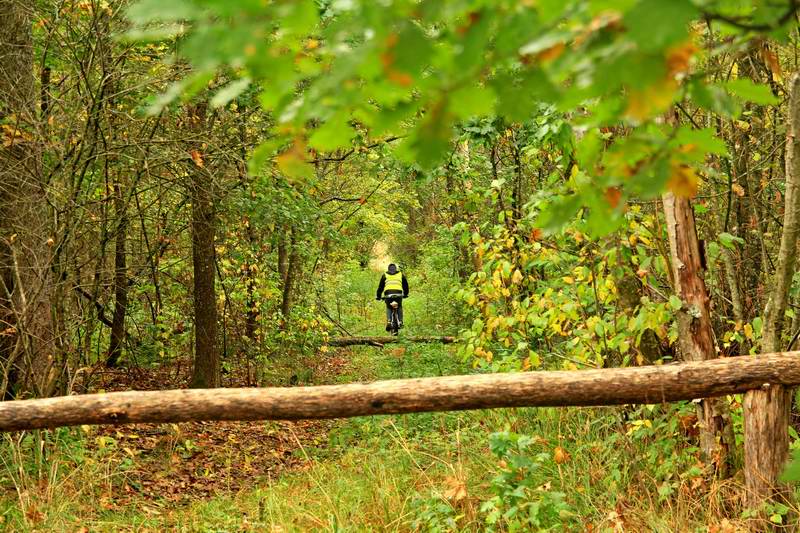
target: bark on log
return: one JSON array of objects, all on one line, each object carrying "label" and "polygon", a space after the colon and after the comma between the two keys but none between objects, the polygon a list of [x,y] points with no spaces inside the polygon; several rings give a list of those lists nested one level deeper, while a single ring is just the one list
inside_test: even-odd
[{"label": "bark on log", "polygon": [[422,336],[410,337],[388,336],[368,336],[366,337],[341,337],[329,339],[327,343],[330,346],[374,345],[379,345],[402,342],[423,343],[436,343],[449,344],[455,342],[455,337],[447,336]]},{"label": "bark on log", "polygon": [[280,420],[338,418],[371,415],[531,406],[589,406],[667,402],[739,393],[771,384],[790,386],[800,384],[800,351],[751,357],[728,358],[705,361],[620,369],[511,373],[394,380],[363,384],[287,388],[203,389],[121,392],[29,400],[0,402],[0,432],[86,424],[163,423],[204,420]]}]

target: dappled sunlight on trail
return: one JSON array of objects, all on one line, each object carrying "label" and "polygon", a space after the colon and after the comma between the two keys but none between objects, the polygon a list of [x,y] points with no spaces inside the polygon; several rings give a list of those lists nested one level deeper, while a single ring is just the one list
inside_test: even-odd
[{"label": "dappled sunlight on trail", "polygon": [[385,271],[388,264],[392,262],[392,258],[388,253],[388,244],[382,240],[375,243],[372,249],[369,265],[372,270],[377,272],[381,272]]}]

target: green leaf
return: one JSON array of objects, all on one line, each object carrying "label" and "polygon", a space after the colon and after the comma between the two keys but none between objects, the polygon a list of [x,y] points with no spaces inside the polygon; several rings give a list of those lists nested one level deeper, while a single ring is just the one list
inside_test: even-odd
[{"label": "green leaf", "polygon": [[343,114],[336,114],[328,120],[320,127],[316,129],[309,139],[309,145],[317,150],[326,151],[330,151],[350,145],[351,139],[355,136],[355,132],[348,123],[347,117]]},{"label": "green leaf", "polygon": [[729,118],[733,118],[739,115],[741,109],[739,105],[724,88],[713,84],[707,84],[703,81],[699,79],[694,79],[689,84],[689,94],[692,100],[699,106],[708,111],[714,112]]},{"label": "green leaf", "polygon": [[740,244],[744,244],[744,239],[733,235],[729,233],[724,232],[719,234],[719,240],[721,244],[727,248],[734,249],[736,243]]},{"label": "green leaf", "polygon": [[210,71],[198,71],[178,81],[171,84],[166,91],[154,98],[146,110],[146,114],[153,116],[158,115],[166,107],[174,102],[179,100],[186,101],[203,89],[213,77],[214,73]]},{"label": "green leaf", "polygon": [[562,44],[570,38],[571,34],[564,32],[552,32],[550,33],[546,33],[527,43],[519,49],[519,54],[524,55],[535,55],[551,48],[557,45]]},{"label": "green leaf", "polygon": [[459,118],[464,119],[476,116],[482,116],[491,114],[494,108],[496,97],[491,88],[476,86],[467,86],[459,89],[451,93],[448,105],[449,111]]},{"label": "green leaf", "polygon": [[728,154],[727,146],[722,140],[717,137],[714,128],[695,129],[689,126],[682,126],[675,135],[674,142],[677,146],[694,145],[701,152],[708,154],[714,154],[724,156]]},{"label": "green leaf", "polygon": [[599,238],[607,235],[619,228],[624,219],[621,215],[620,211],[611,206],[604,194],[596,188],[584,189],[582,196],[583,203],[588,209],[588,215],[586,218],[586,230],[589,235],[594,238]]},{"label": "green leaf", "polygon": [[792,452],[792,459],[785,469],[780,478],[781,481],[788,482],[795,482],[800,481],[800,449],[794,449]]},{"label": "green leaf", "polygon": [[670,308],[674,311],[678,311],[683,307],[683,303],[681,299],[677,296],[673,294],[674,295],[670,295],[669,300],[669,304]]},{"label": "green leaf", "polygon": [[390,72],[395,71],[402,75],[418,76],[421,71],[428,66],[432,49],[432,45],[420,28],[413,24],[407,22],[397,36],[397,44],[388,50],[385,59],[387,64],[386,69]]},{"label": "green leaf", "polygon": [[398,148],[398,155],[411,163],[415,163],[424,169],[430,169],[440,162],[449,148],[453,132],[453,116],[446,111],[444,102],[436,102],[431,105],[424,118],[411,135],[404,140]]},{"label": "green leaf", "polygon": [[498,97],[498,101],[496,113],[512,121],[523,121],[528,119],[541,102],[556,102],[559,97],[559,90],[550,80],[544,72],[538,69],[534,69],[517,76],[509,74],[504,74],[493,79],[491,83]]},{"label": "green leaf", "polygon": [[590,172],[594,168],[603,145],[599,130],[595,129],[589,129],[584,135],[578,143],[576,151],[576,157],[581,169]]},{"label": "green leaf", "polygon": [[642,50],[650,51],[663,50],[669,46],[684,40],[688,37],[688,24],[698,15],[697,8],[688,0],[642,0],[625,15],[625,25],[631,38],[637,43]]},{"label": "green leaf", "polygon": [[543,209],[541,213],[536,220],[536,226],[546,231],[553,231],[559,229],[573,218],[582,204],[582,200],[580,196],[574,194],[567,196],[561,196],[557,197]]},{"label": "green leaf", "polygon": [[282,146],[286,144],[287,140],[281,137],[276,137],[263,142],[253,150],[248,161],[248,175],[255,176],[259,175],[266,164]]},{"label": "green leaf", "polygon": [[319,13],[316,3],[312,0],[297,0],[290,2],[283,2],[278,9],[278,14],[282,21],[281,29],[296,35],[305,35],[311,32],[314,28],[318,21]]},{"label": "green leaf", "polygon": [[769,86],[762,84],[757,84],[747,78],[739,78],[725,83],[724,86],[730,93],[744,100],[762,105],[774,105],[779,103],[779,99],[773,94]]},{"label": "green leaf", "polygon": [[126,11],[126,16],[134,25],[143,25],[158,21],[161,22],[175,22],[187,20],[191,20],[201,12],[193,3],[186,0],[138,0],[131,5]]},{"label": "green leaf", "polygon": [[250,77],[245,77],[240,79],[230,82],[218,91],[211,100],[210,104],[212,108],[217,108],[225,106],[232,100],[237,97],[248,88],[251,82]]}]

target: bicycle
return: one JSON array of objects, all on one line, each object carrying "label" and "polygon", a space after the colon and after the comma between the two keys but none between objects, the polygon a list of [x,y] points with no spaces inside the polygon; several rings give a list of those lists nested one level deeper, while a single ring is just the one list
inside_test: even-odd
[{"label": "bicycle", "polygon": [[400,323],[399,312],[401,301],[405,296],[401,294],[393,294],[391,295],[383,296],[381,299],[388,302],[391,310],[391,319],[389,323],[390,327],[389,331],[392,336],[397,336],[401,327]]}]

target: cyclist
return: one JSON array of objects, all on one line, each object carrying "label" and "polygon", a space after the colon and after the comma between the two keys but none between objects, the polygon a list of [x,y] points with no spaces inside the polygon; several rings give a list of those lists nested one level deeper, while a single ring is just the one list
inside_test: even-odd
[{"label": "cyclist", "polygon": [[[384,297],[395,295],[401,295],[407,298],[409,291],[408,281],[405,276],[397,267],[394,263],[388,265],[387,270],[382,276],[380,280],[376,295],[376,300],[380,300]],[[390,300],[386,300],[386,308],[387,320],[386,331],[390,331],[391,325],[392,310],[390,306]],[[396,299],[399,305],[398,310],[399,327],[403,328],[403,318],[402,299]]]}]

